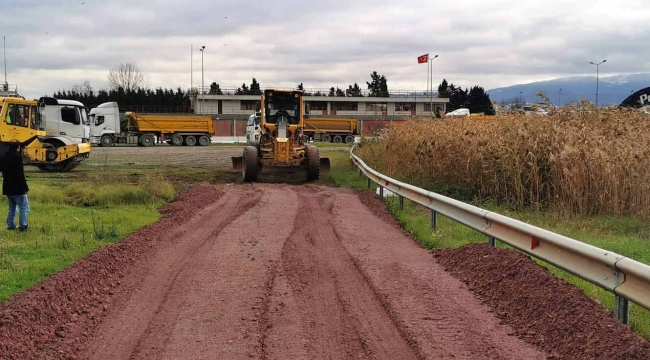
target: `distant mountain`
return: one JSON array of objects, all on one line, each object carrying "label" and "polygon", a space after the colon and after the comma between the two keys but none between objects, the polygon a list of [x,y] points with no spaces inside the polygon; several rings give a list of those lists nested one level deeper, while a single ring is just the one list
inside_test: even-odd
[{"label": "distant mountain", "polygon": [[[539,91],[545,91],[552,103],[557,105],[560,98],[560,90],[561,88],[561,104],[565,105],[571,102],[578,103],[580,98],[586,98],[595,104],[596,92],[596,76],[576,76],[544,81],[493,89],[487,91],[491,99],[500,102],[508,102],[514,99],[521,98],[526,102],[544,102],[541,98],[536,95]],[[650,73],[641,73],[604,77],[599,77],[598,101],[599,105],[618,105],[634,92],[650,86]]]}]

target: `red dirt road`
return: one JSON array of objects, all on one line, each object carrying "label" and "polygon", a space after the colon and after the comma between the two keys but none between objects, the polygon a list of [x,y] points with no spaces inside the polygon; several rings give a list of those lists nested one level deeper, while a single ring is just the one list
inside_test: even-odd
[{"label": "red dirt road", "polygon": [[[165,208],[163,220],[95,253],[28,290],[0,304],[0,359],[359,359],[548,359],[581,358],[560,353],[550,356],[544,351],[553,351],[553,344],[544,343],[545,331],[553,332],[553,322],[535,337],[520,336],[520,324],[512,328],[462,282],[439,265],[445,263],[417,245],[380,208],[382,204],[364,194],[361,198],[353,191],[316,186],[258,184],[215,186],[205,184],[193,189]],[[563,343],[578,342],[582,335],[580,326],[568,326],[573,332],[563,332]],[[604,336],[592,343],[604,348],[621,339]],[[535,307],[553,313],[553,303],[537,303]],[[536,298],[535,289],[526,289],[528,298]],[[643,340],[624,340],[643,348]],[[495,303],[505,298],[494,296]]]},{"label": "red dirt road", "polygon": [[520,340],[508,335],[511,330],[502,324],[465,289],[462,283],[443,271],[428,252],[420,248],[397,229],[374,216],[351,191],[307,186],[257,185],[232,186],[218,201],[202,210],[175,231],[176,243],[163,249],[135,274],[141,282],[135,290],[116,303],[79,358],[98,359],[349,359],[356,358],[391,359],[478,359],[544,359],[544,354]]}]

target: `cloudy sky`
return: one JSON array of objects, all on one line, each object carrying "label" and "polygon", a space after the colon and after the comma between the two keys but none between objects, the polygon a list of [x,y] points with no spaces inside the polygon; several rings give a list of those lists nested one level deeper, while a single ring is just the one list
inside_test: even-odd
[{"label": "cloudy sky", "polygon": [[461,86],[482,85],[485,89],[570,75],[593,75],[596,69],[587,62],[608,59],[600,68],[602,74],[650,72],[650,8],[645,0],[547,0],[543,1],[483,0],[434,0],[386,1],[382,0],[314,1],[294,0],[254,1],[194,0],[190,1],[84,0],[71,1],[3,0],[0,15],[2,33],[6,38],[8,83],[17,84],[20,93],[29,98],[51,93],[88,80],[95,89],[106,88],[108,68],[126,62],[135,62],[144,73],[148,87],[190,87],[190,45],[194,44],[194,86],[201,83],[201,54],[198,48],[204,45],[204,80],[207,85],[215,80],[223,87],[249,84],[254,76],[263,86],[294,86],[302,81],[306,88],[346,87],[356,82],[361,85],[370,80],[370,72],[376,71],[387,76],[389,89],[427,89],[427,64],[417,65],[417,56],[427,53],[440,55],[433,63],[434,83],[439,83],[443,77]]}]

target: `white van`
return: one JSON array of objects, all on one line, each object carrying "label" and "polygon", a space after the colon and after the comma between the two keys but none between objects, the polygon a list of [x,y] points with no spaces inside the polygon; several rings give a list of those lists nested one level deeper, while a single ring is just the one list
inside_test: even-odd
[{"label": "white van", "polygon": [[447,112],[445,116],[471,116],[469,109],[465,108],[461,108],[448,113]]}]

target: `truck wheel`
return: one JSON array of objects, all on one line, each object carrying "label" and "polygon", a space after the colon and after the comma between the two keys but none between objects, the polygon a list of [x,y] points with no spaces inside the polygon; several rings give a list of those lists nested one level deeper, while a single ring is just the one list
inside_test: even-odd
[{"label": "truck wheel", "polygon": [[194,136],[190,135],[185,137],[185,144],[188,146],[194,146],[196,143],[196,138]]},{"label": "truck wheel", "polygon": [[345,143],[349,144],[353,142],[354,141],[354,137],[351,135],[347,135],[345,138]]},{"label": "truck wheel", "polygon": [[198,140],[198,144],[201,146],[206,146],[210,144],[211,140],[208,136],[204,135],[202,136],[200,136]]},{"label": "truck wheel", "polygon": [[258,172],[258,152],[256,147],[251,146],[247,146],[244,148],[243,157],[244,163],[242,176],[245,182],[252,182],[257,180]]},{"label": "truck wheel", "polygon": [[319,151],[317,147],[309,145],[306,145],[306,180],[311,181],[319,179],[320,175],[320,162]]},{"label": "truck wheel", "polygon": [[153,136],[149,134],[145,134],[140,137],[140,142],[142,146],[147,147],[154,145],[155,141]]},{"label": "truck wheel", "polygon": [[178,134],[174,134],[173,136],[172,134],[170,141],[171,141],[171,145],[177,146],[181,146],[183,144],[183,140],[184,141],[182,136]]},{"label": "truck wheel", "polygon": [[114,142],[112,137],[108,135],[104,135],[103,137],[102,135],[100,142],[100,146],[105,147],[109,147],[114,145]]},{"label": "truck wheel", "polygon": [[330,135],[326,134],[325,134],[321,136],[321,140],[324,142],[328,142],[327,143],[331,142],[331,138]]},{"label": "truck wheel", "polygon": [[343,140],[341,136],[337,135],[335,135],[333,139],[333,142],[336,143],[342,143]]}]

